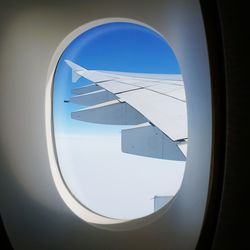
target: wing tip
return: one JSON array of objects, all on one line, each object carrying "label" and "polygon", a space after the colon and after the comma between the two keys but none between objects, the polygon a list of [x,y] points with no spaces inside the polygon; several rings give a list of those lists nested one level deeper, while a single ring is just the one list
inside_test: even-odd
[{"label": "wing tip", "polygon": [[73,71],[87,71],[89,70],[79,65],[68,59],[64,59],[64,62],[68,65],[70,66]]}]

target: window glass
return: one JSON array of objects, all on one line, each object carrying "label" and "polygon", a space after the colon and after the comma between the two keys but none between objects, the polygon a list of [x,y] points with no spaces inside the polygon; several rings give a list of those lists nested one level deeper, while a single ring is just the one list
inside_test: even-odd
[{"label": "window glass", "polygon": [[53,98],[53,120],[55,144],[60,171],[67,187],[75,198],[86,207],[94,212],[111,218],[128,219],[134,219],[148,215],[161,208],[171,200],[180,188],[185,168],[187,141],[187,124],[185,94],[179,65],[173,51],[165,39],[159,34],[151,29],[137,24],[121,22],[116,22],[97,26],[81,34],[70,43],[61,56],[58,62],[54,77]]}]

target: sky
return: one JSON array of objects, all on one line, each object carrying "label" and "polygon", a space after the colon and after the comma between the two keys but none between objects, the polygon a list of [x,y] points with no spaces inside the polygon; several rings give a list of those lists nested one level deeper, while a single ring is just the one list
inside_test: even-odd
[{"label": "sky", "polygon": [[68,59],[90,70],[105,70],[126,72],[172,74],[180,74],[180,69],[176,58],[172,50],[163,37],[154,31],[140,25],[129,23],[111,23],[95,27],[81,34],[70,43],[61,56],[54,75],[53,111],[53,118],[57,155],[62,175],[68,187],[80,202],[95,212],[109,217],[123,219],[131,219],[145,216],[153,212],[154,206],[152,198],[156,195],[174,196],[181,185],[185,167],[185,162],[178,162],[152,158],[122,153],[121,148],[121,130],[127,126],[105,125],[88,123],[71,119],[71,112],[84,108],[84,106],[63,102],[72,96],[71,90],[92,83],[86,79],[80,78],[77,83],[72,83],[71,70],[64,60]]},{"label": "sky", "polygon": [[71,70],[64,60],[68,59],[90,70],[104,70],[128,72],[149,73],[159,73],[180,74],[180,69],[176,58],[171,48],[167,43],[164,38],[154,31],[140,25],[129,23],[111,23],[98,26],[83,33],[73,40],[65,50],[60,59],[57,66],[54,79],[54,100],[53,98],[55,132],[58,134],[79,133],[116,133],[120,132],[121,126],[91,124],[71,119],[70,113],[84,107],[70,103],[65,103],[64,100],[68,100],[72,95],[71,90],[85,85],[91,82],[81,77],[77,83],[72,83],[71,76]]}]

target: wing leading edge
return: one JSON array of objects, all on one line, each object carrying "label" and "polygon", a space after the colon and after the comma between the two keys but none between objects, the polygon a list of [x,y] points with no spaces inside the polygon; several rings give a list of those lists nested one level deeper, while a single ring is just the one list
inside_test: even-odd
[{"label": "wing leading edge", "polygon": [[142,74],[106,71],[88,70],[68,60],[65,60],[72,70],[72,82],[76,82],[81,76],[91,81],[92,83],[83,87],[72,90],[73,97],[70,98],[70,102],[89,107],[72,112],[71,117],[78,120],[88,122],[104,124],[123,125],[133,125],[130,129],[122,130],[122,152],[127,153],[156,158],[183,161],[186,159],[186,151],[187,137],[187,122],[186,103],[183,80],[180,75],[168,75]]}]

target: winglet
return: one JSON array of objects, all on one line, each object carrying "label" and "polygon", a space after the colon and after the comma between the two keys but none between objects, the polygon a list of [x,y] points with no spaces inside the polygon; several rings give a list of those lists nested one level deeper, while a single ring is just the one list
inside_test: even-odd
[{"label": "winglet", "polygon": [[72,70],[72,82],[74,83],[78,81],[78,79],[82,76],[78,74],[78,71],[86,71],[86,69],[76,64],[71,61],[66,59],[65,61],[69,66]]}]

